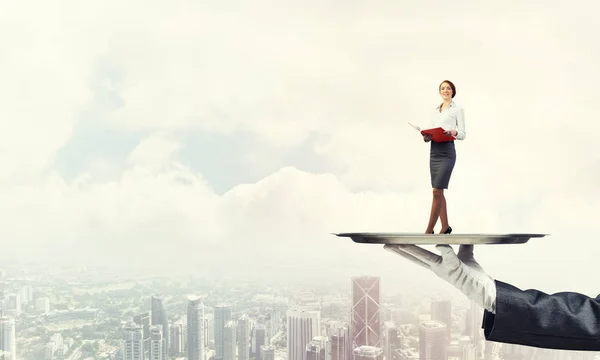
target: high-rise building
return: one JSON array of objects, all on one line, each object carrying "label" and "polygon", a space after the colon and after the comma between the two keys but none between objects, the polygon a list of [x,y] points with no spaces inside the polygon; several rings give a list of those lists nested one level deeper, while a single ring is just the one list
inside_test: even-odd
[{"label": "high-rise building", "polygon": [[166,360],[165,357],[166,352],[164,349],[165,343],[162,331],[163,331],[163,327],[160,325],[152,325],[150,328],[150,360]]},{"label": "high-rise building", "polygon": [[144,346],[143,331],[143,327],[132,323],[124,327],[124,336],[122,349],[123,351],[123,360],[144,360],[144,353],[145,351]]},{"label": "high-rise building", "polygon": [[447,350],[448,346],[446,336],[447,326],[439,321],[430,320],[420,323],[419,328],[419,360],[448,360]]},{"label": "high-rise building", "polygon": [[215,360],[224,360],[224,334],[225,324],[232,320],[232,309],[230,305],[222,304],[215,307],[214,314],[214,322],[215,344]]},{"label": "high-rise building", "polygon": [[256,358],[254,359],[259,359],[260,357],[261,346],[266,345],[270,345],[267,340],[267,333],[266,328],[264,323],[255,323],[255,327],[252,330],[252,334],[251,343],[252,355]]},{"label": "high-rise building", "polygon": [[352,348],[354,349],[363,346],[381,347],[380,299],[380,278],[371,276],[352,277],[352,337],[353,341]]},{"label": "high-rise building", "polygon": [[383,328],[383,344],[384,358],[387,360],[392,360],[394,354],[396,349],[400,348],[400,342],[398,329],[394,322],[390,321],[385,321]]},{"label": "high-rise building", "polygon": [[327,347],[328,349],[328,338],[325,336],[316,336],[307,344],[306,349],[306,360],[328,360]]},{"label": "high-rise building", "polygon": [[275,352],[274,354],[275,347],[271,345],[262,345],[260,351],[261,357],[256,359],[257,360],[275,360]]},{"label": "high-rise building", "polygon": [[354,349],[353,352],[353,360],[383,360],[384,354],[383,356],[383,351],[380,347],[370,346],[361,346]]},{"label": "high-rise building", "polygon": [[431,300],[431,320],[438,321],[446,325],[446,330],[447,344],[449,345],[451,341],[452,313],[451,315],[451,301],[447,299],[440,300]]},{"label": "high-rise building", "polygon": [[243,315],[238,319],[237,330],[237,344],[238,360],[250,360],[250,320],[247,315]]},{"label": "high-rise building", "polygon": [[338,324],[333,324],[326,329],[329,340],[329,360],[352,360],[352,341],[350,333],[350,327],[346,324],[340,323],[336,323]]},{"label": "high-rise building", "polygon": [[480,335],[480,331],[483,311],[479,305],[475,301],[471,300],[470,303],[470,308],[466,311],[465,324],[465,335],[469,336],[474,343],[478,343],[481,338]]},{"label": "high-rise building", "polygon": [[223,360],[236,360],[236,351],[237,347],[236,334],[236,323],[233,321],[229,321],[224,325],[223,338]]},{"label": "high-rise building", "polygon": [[168,315],[161,296],[157,294],[151,296],[151,312],[152,316],[151,321],[152,325],[158,325],[162,327],[162,331],[164,344],[163,349],[164,350],[163,359],[168,359],[169,345],[169,332]]},{"label": "high-rise building", "polygon": [[476,360],[478,359],[477,354],[477,348],[472,344],[468,344],[463,347],[463,355],[462,359],[465,360]]},{"label": "high-rise building", "polygon": [[204,319],[204,305],[199,297],[191,296],[188,297],[187,318],[187,352],[188,360],[205,360],[205,343],[204,336],[205,332],[204,327],[205,324]]},{"label": "high-rise building", "polygon": [[133,322],[137,325],[142,326],[142,337],[144,344],[144,351],[143,355],[142,360],[146,360],[150,359],[150,331],[151,321],[149,312],[144,312],[133,317]]},{"label": "high-rise building", "polygon": [[183,337],[184,333],[183,322],[179,321],[170,326],[169,334],[170,332],[169,338],[170,350],[169,354],[176,354],[181,355],[184,351],[184,339]]},{"label": "high-rise building", "polygon": [[21,304],[26,304],[30,303],[33,299],[33,289],[31,285],[29,284],[25,284],[27,285],[22,286],[20,290],[20,296]]},{"label": "high-rise building", "polygon": [[43,314],[47,314],[49,312],[50,306],[50,301],[48,297],[44,297],[42,298],[38,298],[36,301],[36,312]]},{"label": "high-rise building", "polygon": [[206,349],[209,346],[211,342],[215,340],[215,337],[214,314],[205,314],[204,317],[204,345]]},{"label": "high-rise building", "polygon": [[3,360],[16,360],[16,340],[15,321],[13,317],[8,317],[4,316],[0,318],[0,351],[3,355]]},{"label": "high-rise building", "polygon": [[315,310],[293,310],[291,309],[287,311],[287,360],[306,360],[306,346],[312,339],[320,334],[320,312]]}]

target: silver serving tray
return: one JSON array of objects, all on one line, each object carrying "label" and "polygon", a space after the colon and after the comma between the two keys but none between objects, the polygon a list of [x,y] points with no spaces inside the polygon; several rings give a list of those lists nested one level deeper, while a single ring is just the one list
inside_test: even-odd
[{"label": "silver serving tray", "polygon": [[339,237],[350,237],[355,243],[370,244],[413,244],[426,245],[449,244],[522,244],[527,242],[532,238],[542,238],[548,234],[533,234],[523,233],[501,234],[435,234],[380,232],[355,232],[353,233],[341,233],[333,234]]}]

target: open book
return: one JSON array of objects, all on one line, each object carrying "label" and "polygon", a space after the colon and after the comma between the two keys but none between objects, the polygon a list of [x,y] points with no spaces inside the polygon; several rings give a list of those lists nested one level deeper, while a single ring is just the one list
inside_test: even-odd
[{"label": "open book", "polygon": [[409,122],[407,123],[417,130],[423,135],[429,134],[432,135],[432,140],[436,142],[446,142],[451,141],[457,139],[453,136],[449,135],[445,135],[444,132],[447,131],[440,127],[429,129],[421,130],[420,127],[414,125]]}]

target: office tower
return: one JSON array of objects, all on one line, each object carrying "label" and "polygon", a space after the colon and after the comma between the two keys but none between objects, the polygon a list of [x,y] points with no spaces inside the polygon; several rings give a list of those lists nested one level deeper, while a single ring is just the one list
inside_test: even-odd
[{"label": "office tower", "polygon": [[482,313],[483,311],[480,307],[475,301],[471,300],[470,303],[471,307],[467,310],[465,320],[465,335],[469,336],[474,343],[477,343],[481,339],[480,332],[482,317],[483,319]]},{"label": "office tower", "polygon": [[237,332],[237,344],[238,360],[250,360],[250,321],[247,315],[243,315],[238,319]]},{"label": "office tower", "polygon": [[31,285],[27,284],[23,286],[22,286],[20,290],[20,300],[22,305],[30,303],[33,299],[33,290]]},{"label": "office tower", "polygon": [[252,349],[252,354],[256,359],[260,359],[260,350],[261,346],[266,345],[270,345],[267,340],[267,333],[265,325],[262,323],[257,323],[252,330],[252,337],[251,341]]},{"label": "office tower", "polygon": [[275,352],[274,354],[275,347],[271,345],[265,345],[261,346],[260,351],[261,356],[260,358],[256,358],[256,360],[275,360]]},{"label": "office tower", "polygon": [[329,338],[329,359],[334,360],[352,360],[352,341],[350,332],[350,328],[347,324],[338,323],[334,324],[327,328],[327,334]]},{"label": "office tower", "polygon": [[205,360],[205,356],[204,323],[204,305],[199,297],[191,296],[188,297],[187,318],[187,352],[188,360]]},{"label": "office tower", "polygon": [[49,311],[50,307],[50,303],[49,298],[45,297],[41,298],[36,299],[36,312],[40,313],[41,314],[47,314]]},{"label": "office tower", "polygon": [[380,347],[370,346],[361,346],[354,349],[353,352],[353,360],[383,360],[383,351]]},{"label": "office tower", "polygon": [[166,352],[164,351],[165,343],[164,338],[162,333],[163,329],[162,325],[152,325],[150,328],[150,360],[166,360],[165,357]]},{"label": "office tower", "polygon": [[5,295],[3,307],[4,313],[5,315],[9,314],[13,314],[16,318],[21,312],[21,305],[20,294],[18,294],[11,293]]},{"label": "office tower", "polygon": [[380,324],[380,278],[371,276],[352,277],[352,336],[353,340],[352,349],[362,346],[368,346],[381,347]]},{"label": "office tower", "polygon": [[168,359],[169,343],[169,332],[168,315],[161,295],[156,294],[151,296],[151,310],[152,316],[151,320],[152,325],[158,325],[162,327],[163,340],[165,344],[163,348],[165,352],[163,355],[163,359]]},{"label": "office tower", "polygon": [[313,310],[293,310],[289,309],[286,314],[287,320],[287,360],[306,360],[306,346],[312,339],[320,334],[320,312]]},{"label": "office tower", "polygon": [[144,312],[133,317],[133,322],[138,325],[142,327],[142,337],[144,344],[144,351],[142,360],[146,360],[150,359],[150,325],[151,327],[150,312]]},{"label": "office tower", "polygon": [[232,320],[232,309],[230,305],[221,304],[215,307],[214,314],[215,350],[215,360],[224,360],[224,332],[225,324]]},{"label": "office tower", "polygon": [[145,351],[144,346],[143,331],[143,327],[132,322],[124,328],[123,353],[123,360],[144,360],[144,353]]},{"label": "office tower", "polygon": [[326,336],[316,336],[307,344],[306,349],[306,360],[328,360],[327,351],[328,344],[328,340]]},{"label": "office tower", "polygon": [[472,344],[468,344],[463,347],[463,355],[462,359],[465,360],[476,360],[478,359],[477,354],[477,348]]},{"label": "office tower", "polygon": [[439,321],[430,320],[420,323],[419,328],[419,360],[444,360],[448,359],[447,352],[446,330],[447,326]]},{"label": "office tower", "polygon": [[214,314],[205,314],[204,317],[204,346],[207,347],[210,345],[210,342],[215,340],[215,334],[214,329],[215,331],[214,320]]},{"label": "office tower", "polygon": [[384,321],[383,341],[383,345],[384,357],[387,360],[391,360],[396,349],[400,348],[400,342],[398,329],[394,322],[390,321]]},{"label": "office tower", "polygon": [[179,321],[170,326],[170,334],[169,339],[170,349],[169,353],[174,355],[177,354],[182,354],[184,351],[184,344],[183,333],[184,335],[183,322]]},{"label": "office tower", "polygon": [[236,360],[236,351],[237,347],[236,334],[236,323],[233,321],[228,321],[225,325],[223,331],[223,360]]},{"label": "office tower", "polygon": [[451,339],[452,316],[451,313],[451,301],[446,299],[442,300],[431,300],[431,320],[438,321],[446,325],[446,331],[447,343],[449,346]]},{"label": "office tower", "polygon": [[0,317],[0,351],[3,355],[3,360],[16,360],[16,338],[15,321],[13,317],[2,316],[4,317]]}]

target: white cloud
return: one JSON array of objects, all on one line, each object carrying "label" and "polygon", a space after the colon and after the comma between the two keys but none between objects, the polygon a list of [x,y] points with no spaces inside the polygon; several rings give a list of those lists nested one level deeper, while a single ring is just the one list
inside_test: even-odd
[{"label": "white cloud", "polygon": [[[598,48],[584,19],[574,22],[575,13],[565,8],[555,12],[525,4],[522,16],[503,4],[496,9],[449,3],[433,12],[427,4],[417,9],[396,2],[333,10],[324,3],[277,6],[258,3],[232,11],[223,3],[186,6],[154,1],[152,7],[139,2],[67,3],[62,8],[37,4],[40,16],[33,16],[27,3],[18,11],[0,11],[7,51],[0,59],[0,92],[4,101],[0,111],[0,196],[0,235],[3,252],[75,262],[79,257],[121,267],[165,269],[204,273],[218,269],[241,275],[283,276],[300,271],[304,276],[361,273],[384,273],[401,283],[414,274],[435,283],[435,278],[375,246],[361,246],[328,234],[341,231],[424,231],[429,214],[430,194],[427,147],[406,121],[423,125],[431,108],[438,102],[436,86],[447,77],[458,85],[457,101],[466,108],[467,140],[457,144],[458,160],[447,195],[451,222],[457,232],[549,231],[554,236],[519,246],[478,247],[482,264],[499,278],[534,285],[587,287],[588,279],[573,280],[569,274],[583,274],[599,250],[594,238],[599,159],[593,135],[600,129],[593,101],[598,76]],[[331,165],[328,173],[316,175],[286,167],[253,184],[241,184],[222,196],[216,195],[202,175],[177,162],[180,145],[169,133],[194,129],[218,133],[249,132],[265,147],[275,152],[294,147],[315,131],[327,139],[314,150]],[[104,120],[117,131],[146,131],[151,134],[129,155],[126,170],[113,182],[100,181],[92,171],[69,184],[55,172],[41,174],[72,134],[73,126],[91,103],[90,83],[100,60],[115,64],[124,74],[124,80],[113,85],[125,105]],[[116,171],[101,158],[92,161],[94,171]],[[565,272],[553,270],[552,282],[541,280],[554,264],[563,264]],[[568,247],[572,243],[586,247],[584,255]],[[569,237],[574,230],[591,238]]]}]

